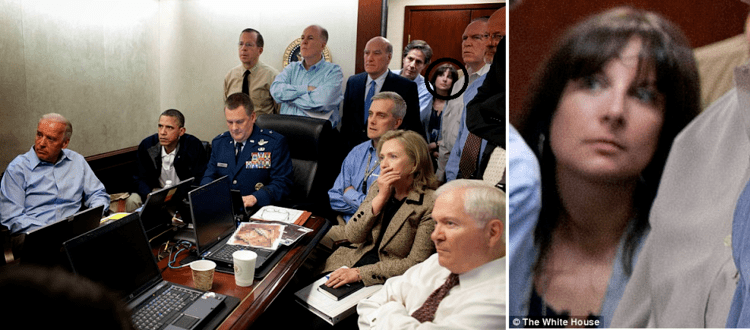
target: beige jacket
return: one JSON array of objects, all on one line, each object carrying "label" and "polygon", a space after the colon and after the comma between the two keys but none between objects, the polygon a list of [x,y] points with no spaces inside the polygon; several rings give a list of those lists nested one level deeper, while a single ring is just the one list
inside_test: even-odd
[{"label": "beige jacket", "polygon": [[[403,274],[407,269],[427,259],[435,250],[434,245],[430,238],[432,232],[435,226],[435,222],[431,216],[435,198],[433,189],[426,189],[422,192],[415,190],[411,191],[403,204],[391,219],[378,249],[380,262],[358,268],[363,282],[366,286],[383,283],[390,277]],[[373,185],[366,198],[357,211],[345,226],[337,226],[337,230],[342,230],[345,237],[352,243],[352,247],[340,247],[326,260],[324,272],[328,272],[344,266],[351,267],[366,253],[373,248],[376,238],[380,235],[382,212],[378,215],[372,215],[371,202],[379,192],[378,185]]]}]

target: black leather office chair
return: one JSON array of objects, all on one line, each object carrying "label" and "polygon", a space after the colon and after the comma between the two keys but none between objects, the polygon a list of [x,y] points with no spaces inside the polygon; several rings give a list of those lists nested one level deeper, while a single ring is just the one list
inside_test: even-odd
[{"label": "black leather office chair", "polygon": [[327,192],[331,188],[340,169],[343,160],[341,151],[342,143],[338,140],[338,133],[327,120],[290,115],[260,115],[256,122],[259,127],[272,130],[281,134],[287,139],[294,169],[294,184],[291,195],[282,205],[298,209],[310,210],[313,214],[329,217],[331,213],[330,203]]},{"label": "black leather office chair", "polygon": [[[210,159],[212,150],[212,147],[209,141],[201,141],[206,153],[207,157],[207,159]],[[199,180],[200,182],[200,178],[196,178],[198,182]]]}]

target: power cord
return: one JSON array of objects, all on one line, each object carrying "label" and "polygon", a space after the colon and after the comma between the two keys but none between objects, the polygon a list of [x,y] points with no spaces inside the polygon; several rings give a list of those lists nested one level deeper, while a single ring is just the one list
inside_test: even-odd
[{"label": "power cord", "polygon": [[[192,247],[192,243],[187,241],[181,241],[169,247],[169,252],[168,267],[172,269],[179,269],[190,265],[190,263],[183,265],[178,266],[174,266],[174,265],[179,254],[187,249],[189,251]],[[179,249],[172,257],[172,252],[174,251],[175,247],[179,247]],[[167,248],[164,249],[167,250]]]}]

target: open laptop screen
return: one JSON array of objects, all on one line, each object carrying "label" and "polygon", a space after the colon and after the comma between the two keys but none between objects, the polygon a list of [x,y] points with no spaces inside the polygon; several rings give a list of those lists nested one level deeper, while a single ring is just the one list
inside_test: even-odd
[{"label": "open laptop screen", "polygon": [[158,190],[150,193],[147,198],[140,213],[141,220],[146,231],[149,237],[153,237],[158,229],[164,227],[171,225],[172,213],[179,209],[183,199],[187,196],[187,193],[190,189],[193,178],[189,178],[180,182],[176,185]]},{"label": "open laptop screen", "polygon": [[133,213],[121,219],[88,232],[64,243],[64,247],[72,268],[75,273],[100,283],[121,295],[124,299],[129,300],[144,290],[161,281],[162,278],[146,237],[144,230],[137,214]]},{"label": "open laptop screen", "polygon": [[230,192],[229,179],[225,176],[189,192],[189,197],[194,229],[196,234],[196,241],[199,255],[204,252],[213,245],[232,233],[236,228],[232,206],[232,200]]}]

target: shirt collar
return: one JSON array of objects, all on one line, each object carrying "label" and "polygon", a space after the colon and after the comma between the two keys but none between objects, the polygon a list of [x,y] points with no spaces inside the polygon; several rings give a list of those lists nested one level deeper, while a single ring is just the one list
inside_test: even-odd
[{"label": "shirt collar", "polygon": [[[325,62],[325,57],[321,55],[321,59],[317,62],[315,64],[311,65],[308,71],[312,71],[317,69],[320,65]],[[297,61],[297,62],[301,69],[305,70],[303,61]]]},{"label": "shirt collar", "polygon": [[180,147],[179,142],[178,143],[173,151],[169,153],[167,153],[165,147],[163,146],[161,146],[161,156],[163,157],[168,156],[172,156],[176,155],[177,151],[179,148]]},{"label": "shirt collar", "polygon": [[[36,167],[42,162],[35,153],[34,147],[33,145],[30,149],[30,152],[29,161],[32,169]],[[61,150],[61,155],[60,159],[53,165],[56,165],[67,159],[70,160],[69,152],[71,152],[66,148]]]},{"label": "shirt collar", "polygon": [[469,287],[480,284],[490,278],[492,278],[498,274],[506,274],[505,269],[505,256],[488,262],[469,271],[459,275],[459,285]]},{"label": "shirt collar", "polygon": [[[379,76],[378,78],[374,79],[376,81],[376,85],[378,86],[382,86],[384,82],[385,79],[390,71],[389,68],[388,70]],[[366,88],[368,88],[372,80],[373,82],[373,79],[367,74]]]}]

